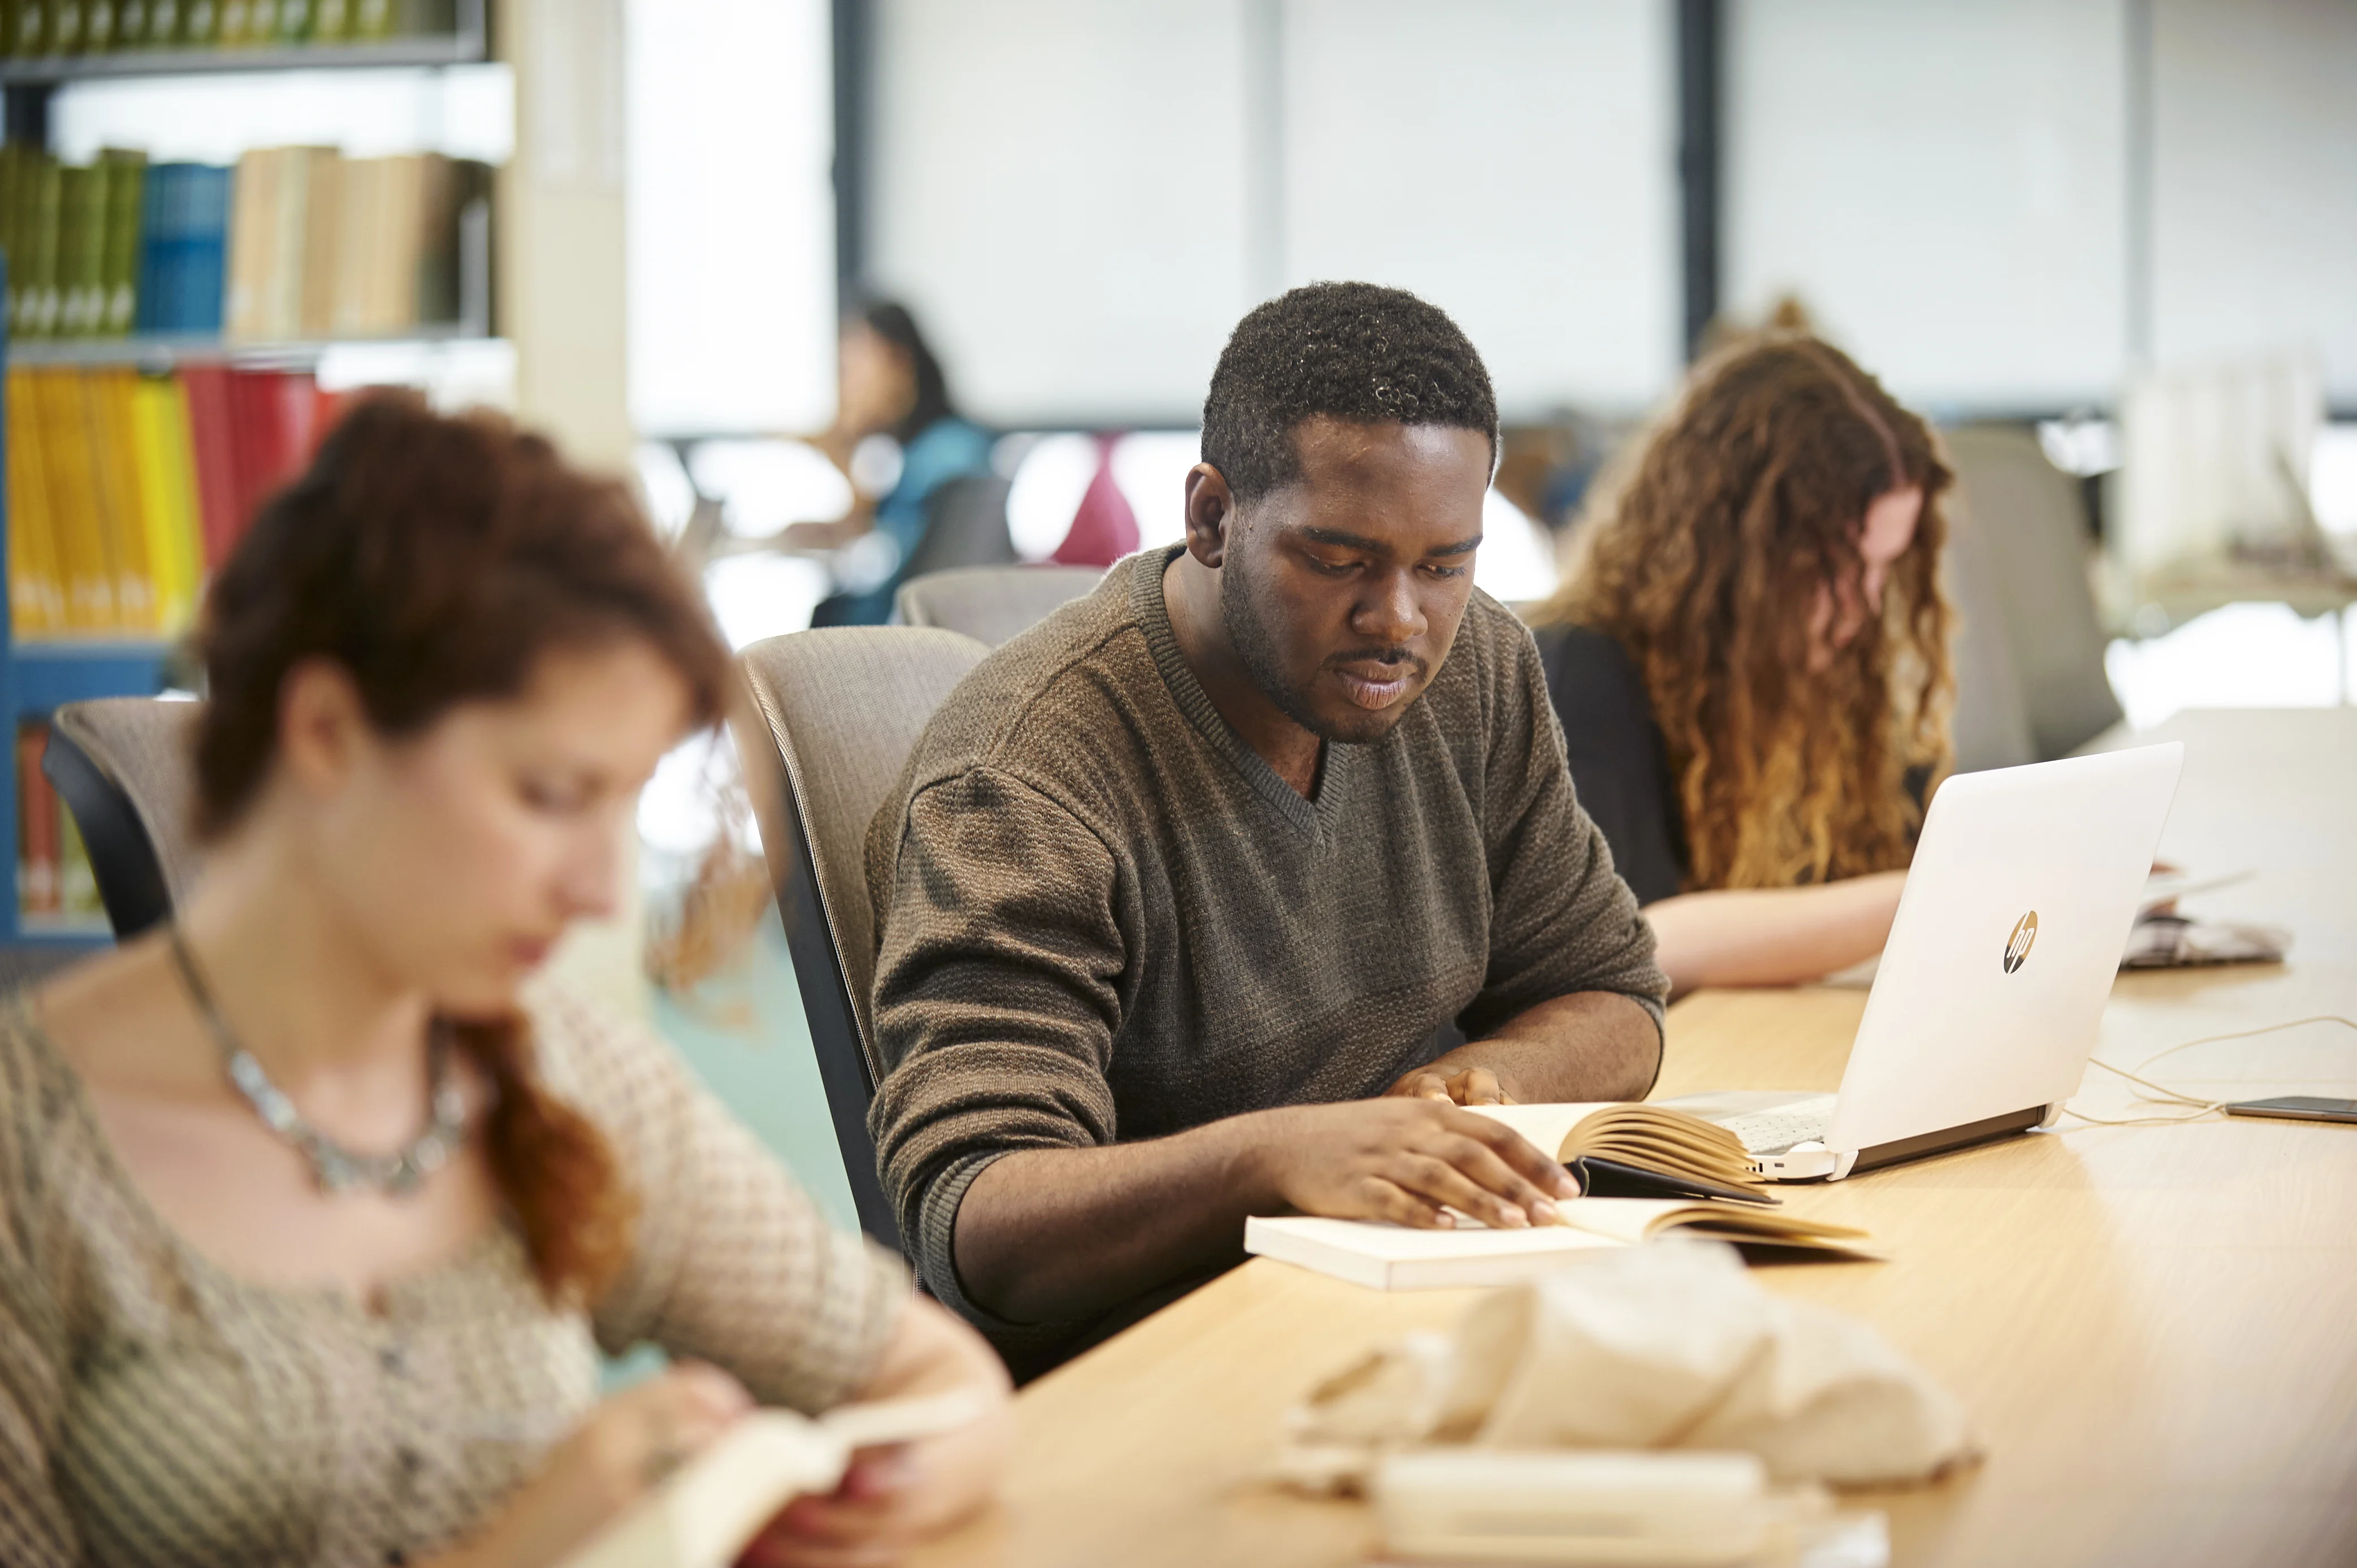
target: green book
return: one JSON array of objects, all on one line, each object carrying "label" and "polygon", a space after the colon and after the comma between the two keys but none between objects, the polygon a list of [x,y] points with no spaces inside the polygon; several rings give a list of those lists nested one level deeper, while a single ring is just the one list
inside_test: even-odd
[{"label": "green book", "polygon": [[0,0],[0,58],[15,57],[18,51],[18,37],[24,0]]},{"label": "green book", "polygon": [[57,273],[59,234],[60,168],[52,156],[38,151],[30,154],[22,171],[22,205],[20,209],[24,252],[24,289],[15,331],[27,338],[45,338],[54,333],[58,303]]},{"label": "green book", "polygon": [[117,47],[116,29],[117,9],[114,0],[83,0],[83,52],[91,54],[110,52]]},{"label": "green book", "polygon": [[350,41],[355,16],[355,7],[351,0],[313,0],[312,42],[319,44],[341,44]]},{"label": "green book", "polygon": [[5,296],[0,317],[12,330],[16,320],[21,281],[21,249],[18,222],[24,148],[17,143],[0,144],[0,255],[7,259]]},{"label": "green book", "polygon": [[107,172],[105,224],[102,249],[103,272],[97,334],[113,338],[128,337],[135,316],[146,157],[143,152],[110,149],[101,153],[101,160]]},{"label": "green book", "polygon": [[83,51],[84,0],[47,0],[49,31],[48,52],[55,54],[74,55]]},{"label": "green book", "polygon": [[215,7],[217,21],[212,41],[221,48],[242,48],[251,40],[254,7],[252,0],[216,0]]},{"label": "green book", "polygon": [[274,41],[283,46],[299,46],[312,41],[315,29],[315,7],[313,0],[278,0],[274,27]]},{"label": "green book", "polygon": [[102,165],[64,166],[60,171],[57,282],[59,300],[54,329],[57,337],[80,338],[97,330],[102,285],[106,169]]},{"label": "green book", "polygon": [[395,5],[394,0],[350,0],[351,17],[349,31],[354,40],[371,42],[382,41],[393,36]]},{"label": "green book", "polygon": [[14,58],[36,58],[48,53],[50,0],[10,0],[15,17],[10,44],[10,55]]}]

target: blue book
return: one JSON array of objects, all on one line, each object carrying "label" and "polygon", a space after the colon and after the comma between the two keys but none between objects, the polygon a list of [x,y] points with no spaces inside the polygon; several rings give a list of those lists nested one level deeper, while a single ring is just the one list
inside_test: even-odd
[{"label": "blue book", "polygon": [[199,164],[166,164],[150,166],[143,212],[138,332],[182,335],[213,335],[221,331],[231,169]]}]

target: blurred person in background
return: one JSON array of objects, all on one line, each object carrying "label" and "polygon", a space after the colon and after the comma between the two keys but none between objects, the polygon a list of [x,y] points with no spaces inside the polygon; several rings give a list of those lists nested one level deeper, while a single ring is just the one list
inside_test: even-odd
[{"label": "blurred person in background", "polygon": [[1773,331],[1726,348],[1699,365],[1666,416],[1624,458],[1579,534],[1566,584],[1533,618],[1581,804],[1598,822],[1653,928],[1673,990],[1813,980],[1876,955],[1886,942],[1931,786],[1950,757],[1950,612],[1938,584],[1944,495],[1953,482],[1928,427],[1837,349],[1802,333]]},{"label": "blurred person in background", "polygon": [[812,442],[852,480],[853,509],[837,521],[795,523],[780,541],[793,548],[834,550],[839,591],[819,604],[812,618],[814,626],[881,624],[888,620],[905,564],[927,535],[931,499],[942,485],[961,477],[989,472],[990,434],[954,412],[942,368],[904,306],[876,301],[846,318],[840,338],[838,410],[834,426]]},{"label": "blurred person in background", "polygon": [[[158,1563],[556,1564],[760,1401],[815,1413],[847,1399],[971,1388],[987,1411],[1004,1400],[1004,1369],[974,1333],[910,1291],[900,1261],[829,1226],[776,1159],[655,1038],[532,977],[570,922],[610,910],[639,786],[682,733],[716,723],[730,679],[727,650],[622,487],[571,470],[547,443],[490,415],[445,420],[409,396],[375,396],[344,419],[307,472],[268,504],[212,585],[200,640],[210,686],[191,758],[205,875],[174,921],[0,1004],[0,1561],[20,1568]],[[1003,1407],[958,1434],[861,1456],[835,1495],[798,1498],[769,1529],[750,1562],[879,1562],[971,1511],[993,1482],[1005,1436]],[[599,1358],[650,1341],[679,1358],[666,1372],[601,1400]]]}]

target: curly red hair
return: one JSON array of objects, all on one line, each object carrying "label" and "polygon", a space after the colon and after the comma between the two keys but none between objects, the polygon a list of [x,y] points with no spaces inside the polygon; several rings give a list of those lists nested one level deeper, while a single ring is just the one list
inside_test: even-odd
[{"label": "curly red hair", "polygon": [[[1948,644],[1952,616],[1937,578],[1946,532],[1943,500],[1954,481],[1930,429],[1839,350],[1803,334],[1778,332],[1736,344],[1701,363],[1666,414],[1608,479],[1581,532],[1566,583],[1533,620],[1576,623],[1612,635],[1635,662],[1663,733],[1684,822],[1688,889],[1792,886],[1907,865],[1921,811],[1906,784],[1910,770],[1934,776],[1947,765],[1953,687]],[[1814,670],[1811,607],[1862,574],[1858,540],[1867,509],[1878,496],[1912,486],[1924,497],[1912,542],[1890,569],[1878,617]]]}]

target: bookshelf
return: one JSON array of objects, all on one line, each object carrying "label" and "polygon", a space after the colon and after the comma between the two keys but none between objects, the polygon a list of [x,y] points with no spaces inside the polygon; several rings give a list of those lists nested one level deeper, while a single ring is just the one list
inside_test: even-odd
[{"label": "bookshelf", "polygon": [[[21,725],[42,719],[61,703],[112,696],[153,694],[163,689],[175,649],[166,639],[134,636],[39,634],[20,640],[10,595],[0,592],[0,711],[10,742],[7,765],[0,768],[0,829],[6,836],[5,896],[0,896],[0,947],[96,948],[112,941],[104,925],[25,912],[19,887],[22,837],[16,739]],[[220,74],[461,67],[492,59],[486,0],[456,0],[453,31],[366,43],[200,49],[124,49],[98,54],[0,59],[9,139],[48,146],[50,102],[56,91],[87,81],[153,81]],[[414,349],[429,357],[441,346],[496,343],[490,317],[490,242],[487,223],[462,237],[461,320],[456,325],[413,326],[391,337],[285,341],[225,341],[217,336],[175,334],[13,340],[0,311],[0,373],[17,367],[55,367],[54,373],[143,371],[153,374],[209,366],[238,370],[308,371],[340,349]],[[14,524],[5,487],[0,487],[0,563],[6,563]],[[17,460],[0,420],[0,475]],[[0,415],[10,388],[0,382]],[[5,282],[5,258],[0,258],[0,286]]]}]

